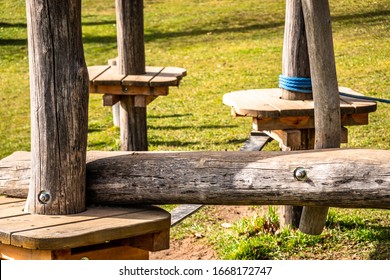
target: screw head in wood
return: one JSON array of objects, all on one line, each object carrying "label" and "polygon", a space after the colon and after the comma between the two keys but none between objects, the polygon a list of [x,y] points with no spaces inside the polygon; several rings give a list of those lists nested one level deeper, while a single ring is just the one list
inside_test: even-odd
[{"label": "screw head in wood", "polygon": [[307,178],[307,174],[306,170],[302,167],[299,167],[295,169],[293,174],[295,179],[299,181],[305,181]]},{"label": "screw head in wood", "polygon": [[41,191],[38,196],[38,201],[42,204],[46,204],[50,201],[51,197],[49,192],[47,191]]}]

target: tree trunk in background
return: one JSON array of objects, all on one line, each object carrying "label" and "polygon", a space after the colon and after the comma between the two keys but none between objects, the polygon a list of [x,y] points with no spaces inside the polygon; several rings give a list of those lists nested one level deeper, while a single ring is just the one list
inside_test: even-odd
[{"label": "tree trunk in background", "polygon": [[36,214],[72,214],[85,210],[86,147],[87,147],[89,83],[88,73],[84,57],[81,28],[81,0],[50,1],[30,0],[27,4],[27,12],[31,102],[31,183],[25,211]]}]

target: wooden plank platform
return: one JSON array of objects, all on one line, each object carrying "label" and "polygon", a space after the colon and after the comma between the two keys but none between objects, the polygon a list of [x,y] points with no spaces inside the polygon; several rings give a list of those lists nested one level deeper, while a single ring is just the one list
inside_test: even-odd
[{"label": "wooden plank platform", "polygon": [[[238,91],[225,94],[223,97],[223,103],[231,107],[233,116],[244,116],[253,118],[253,125],[255,130],[299,129],[314,128],[314,102],[306,100],[287,100],[281,99],[282,94],[282,90],[278,88],[270,89],[259,89]],[[375,111],[377,107],[376,102],[355,98],[340,96],[340,102],[341,120],[343,126],[368,124],[368,114]],[[362,95],[348,88],[340,87],[341,92],[357,95]]]},{"label": "wooden plank platform", "polygon": [[142,75],[122,75],[118,74],[117,66],[92,66],[88,68],[90,80],[90,93],[110,94],[127,95],[151,95],[155,96],[166,95],[168,94],[168,87],[173,86],[178,86],[181,80],[187,74],[186,69],[175,67],[158,67],[146,66],[146,73]]},{"label": "wooden plank platform", "polygon": [[[145,257],[136,247],[151,251],[160,250],[169,248],[170,213],[154,206],[136,207],[89,207],[85,212],[73,215],[31,215],[23,212],[24,200],[0,197],[0,258],[12,258],[16,254],[19,258],[31,255],[36,257],[53,256],[70,259],[75,258],[74,252],[80,252],[81,248],[93,248],[94,257],[105,259],[104,252],[111,256],[114,251],[129,251],[136,252],[136,256]],[[120,259],[127,258],[123,255],[117,255]],[[142,241],[137,243],[137,238]],[[100,250],[103,255],[98,255]],[[87,251],[83,249],[83,255]],[[133,258],[129,255],[129,259]]]}]

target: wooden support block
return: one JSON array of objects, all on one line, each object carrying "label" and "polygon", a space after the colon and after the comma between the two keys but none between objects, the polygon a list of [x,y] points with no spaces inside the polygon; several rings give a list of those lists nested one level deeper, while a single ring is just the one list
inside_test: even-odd
[{"label": "wooden support block", "polygon": [[134,107],[139,107],[146,108],[147,104],[146,100],[146,96],[135,96],[134,99]]},{"label": "wooden support block", "polygon": [[118,95],[104,94],[103,97],[103,106],[112,106],[119,102],[120,100],[120,96]]},{"label": "wooden support block", "polygon": [[347,128],[342,126],[341,129],[340,139],[340,143],[348,143],[348,130]]},{"label": "wooden support block", "polygon": [[148,105],[155,100],[158,96],[146,96],[146,105]]},{"label": "wooden support block", "polygon": [[165,230],[165,231],[154,233],[149,234],[132,238],[129,241],[129,245],[133,247],[153,252],[162,250],[169,249],[170,236],[170,232],[169,230]]},{"label": "wooden support block", "polygon": [[289,130],[278,130],[264,131],[265,133],[277,141],[281,144],[287,147],[300,147],[301,145],[301,131],[296,129],[291,129]]},{"label": "wooden support block", "polygon": [[[291,150],[300,150],[302,145],[302,140],[301,134],[302,130],[294,129],[288,129],[286,130],[278,130],[264,131],[266,134],[275,140],[279,142],[280,146],[284,151]],[[341,131],[340,138],[341,143],[348,143],[348,132],[347,128],[343,127],[341,127]]]},{"label": "wooden support block", "polygon": [[111,66],[117,66],[118,62],[118,57],[114,58],[108,59],[108,65]]}]

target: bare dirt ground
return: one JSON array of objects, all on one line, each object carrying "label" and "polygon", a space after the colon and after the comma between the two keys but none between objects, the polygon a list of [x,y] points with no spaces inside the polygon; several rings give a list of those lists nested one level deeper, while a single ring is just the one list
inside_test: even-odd
[{"label": "bare dirt ground", "polygon": [[[154,260],[217,260],[218,256],[211,246],[205,242],[204,238],[198,238],[195,236],[188,236],[181,240],[171,239],[170,249],[158,252],[150,253],[150,259]],[[207,211],[213,214],[221,225],[225,223],[233,223],[242,218],[256,215],[260,215],[262,210],[258,208],[255,209],[250,206],[207,206]]]}]

